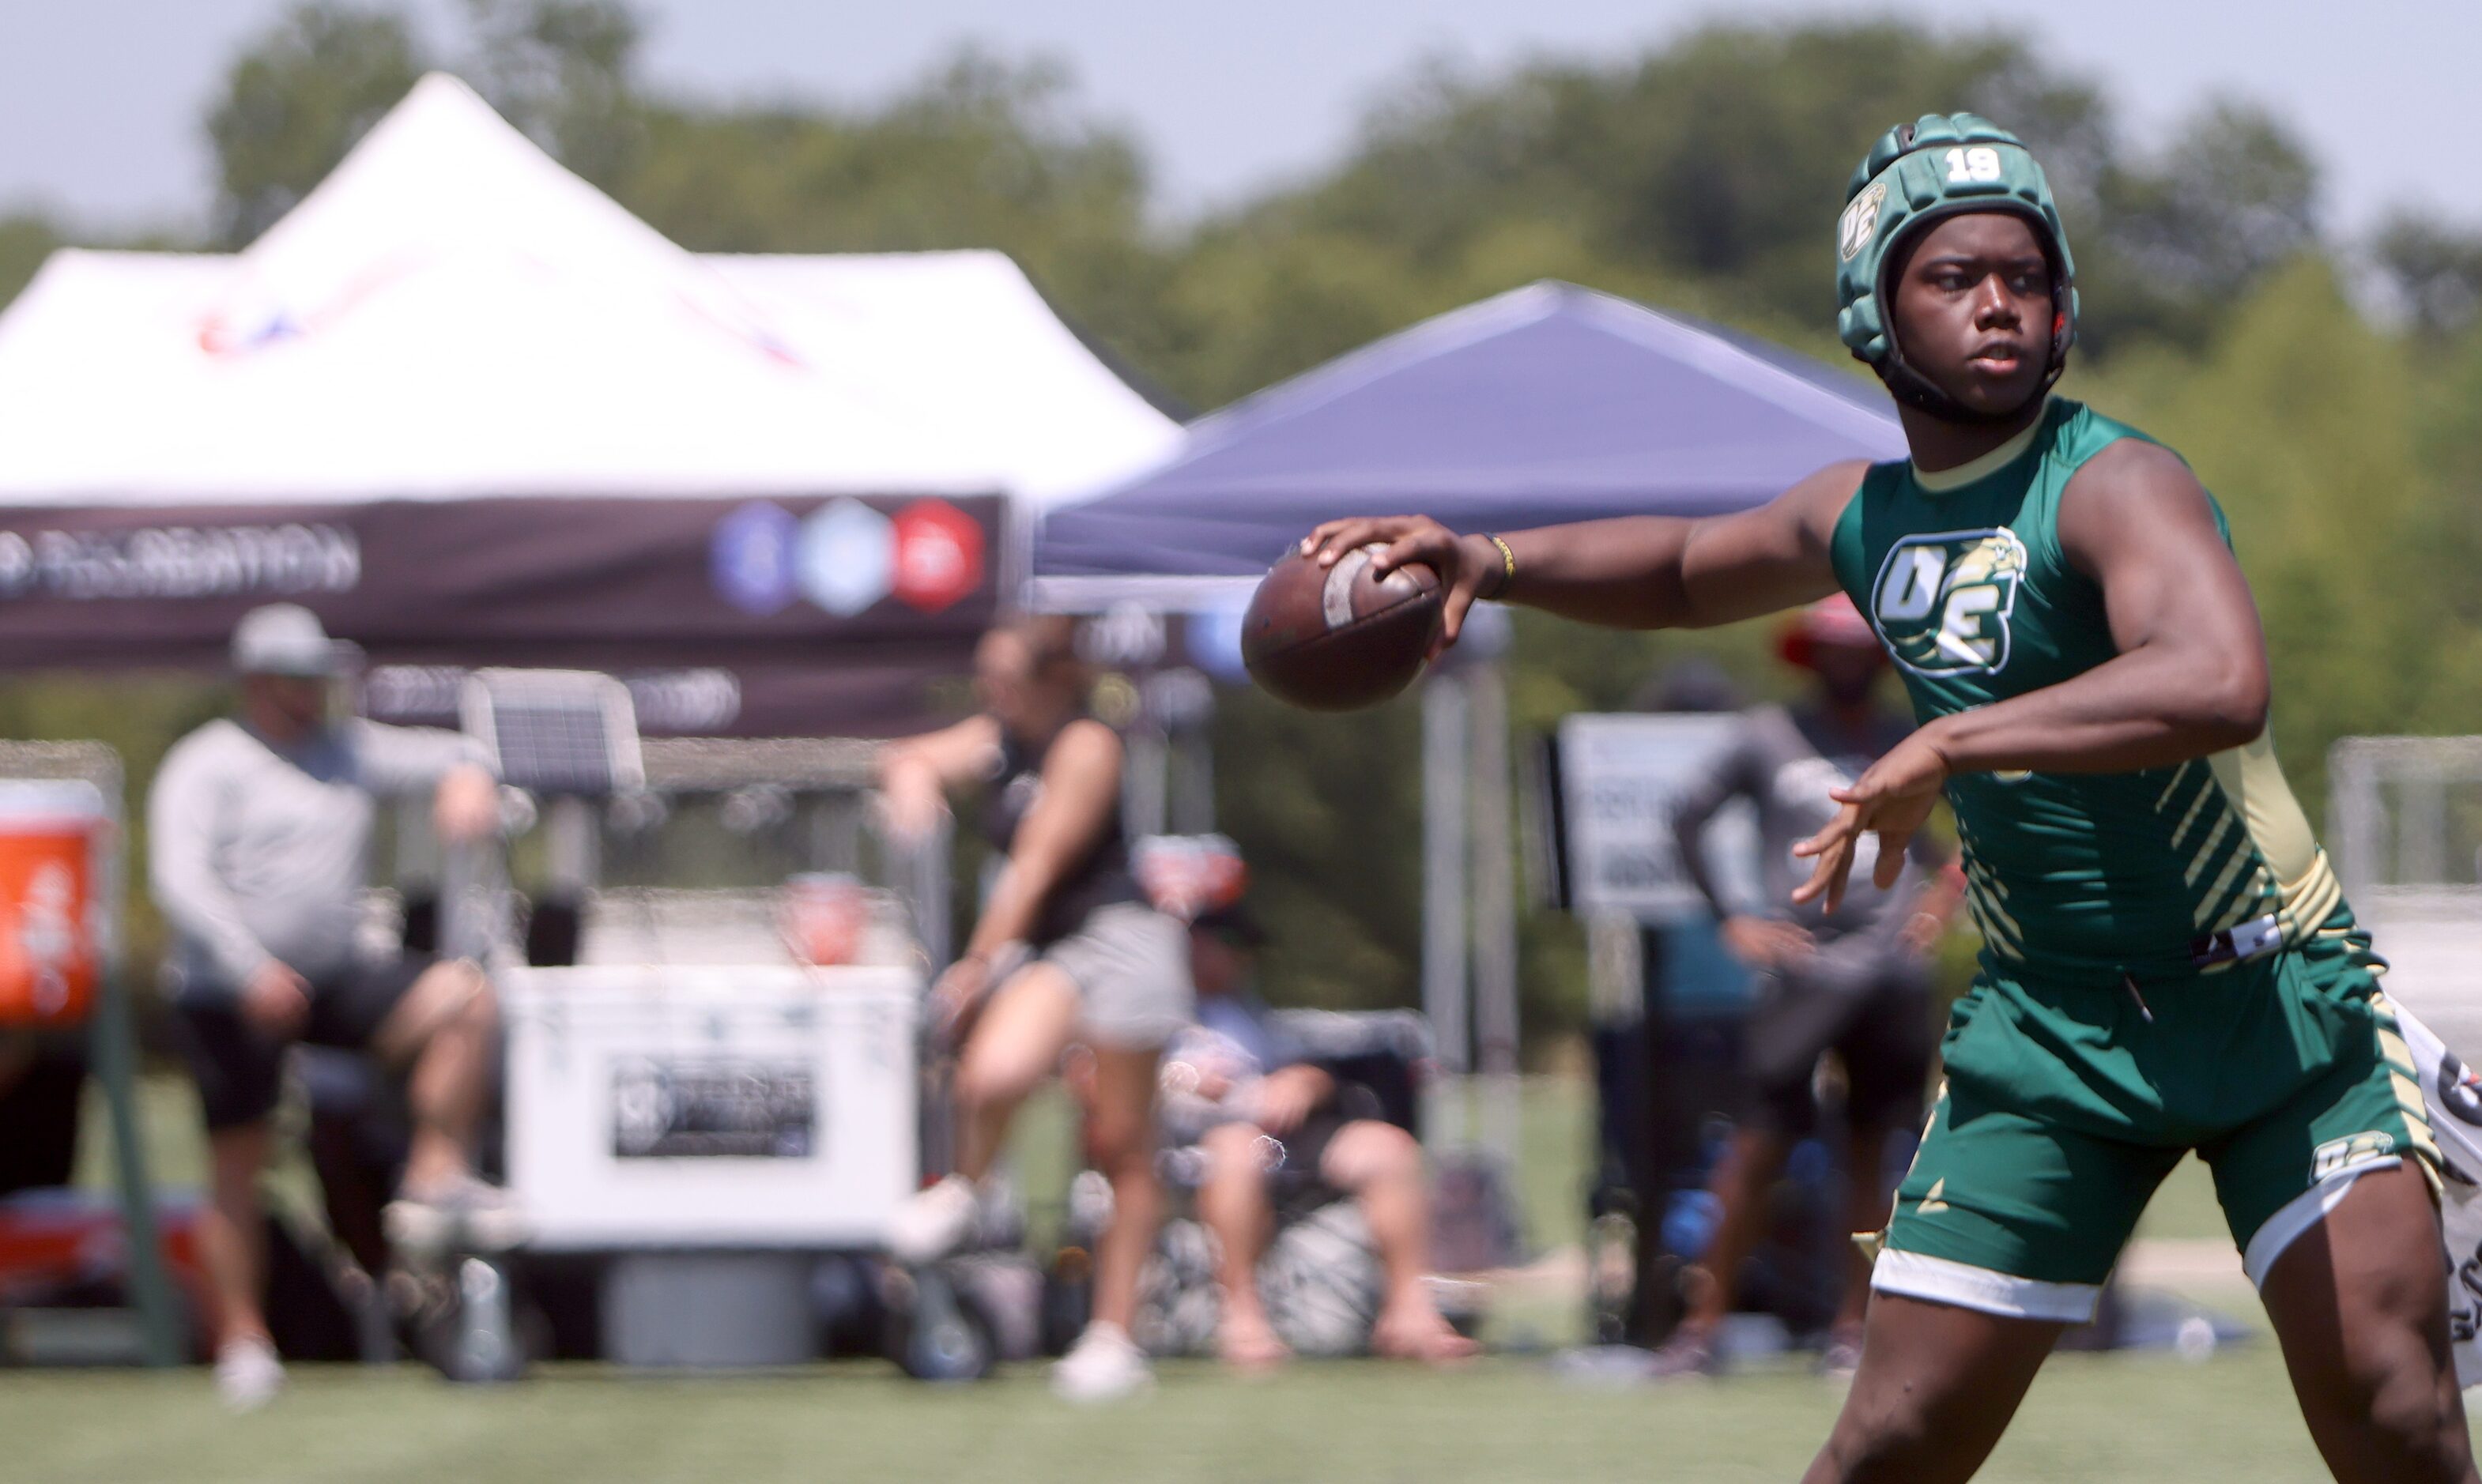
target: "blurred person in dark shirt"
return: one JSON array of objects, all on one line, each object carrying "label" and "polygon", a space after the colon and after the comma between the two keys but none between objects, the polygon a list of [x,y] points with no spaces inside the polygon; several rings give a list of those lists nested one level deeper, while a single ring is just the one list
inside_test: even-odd
[{"label": "blurred person in dark shirt", "polygon": [[1113,1192],[1110,1219],[1096,1241],[1093,1317],[1053,1371],[1054,1393],[1076,1402],[1109,1401],[1152,1385],[1146,1356],[1131,1336],[1144,1264],[1160,1224],[1153,1104],[1161,1049],[1190,1018],[1192,997],[1180,924],[1149,903],[1135,875],[1122,807],[1125,751],[1121,735],[1087,709],[1092,678],[1065,617],[1020,618],[989,631],[975,651],[975,685],[983,711],[940,731],[893,742],[881,757],[883,798],[892,838],[917,844],[935,839],[950,789],[985,783],[984,833],[1000,859],[965,946],[931,990],[941,1039],[957,1055],[948,1090],[958,1129],[956,1169],[901,1205],[889,1227],[890,1253],[906,1264],[930,1264],[987,1241],[990,1182],[1023,1099],[1057,1072],[1072,1045],[1086,1048],[1092,1079],[1083,1133]]},{"label": "blurred person in dark shirt", "polygon": [[[1750,1095],[1739,1130],[1709,1182],[1720,1211],[1688,1312],[1656,1362],[1659,1375],[1712,1372],[1721,1366],[1716,1334],[1733,1303],[1737,1273],[1762,1236],[1767,1193],[1793,1145],[1815,1132],[1819,1110],[1814,1087],[1821,1061],[1832,1053],[1840,1063],[1844,1084],[1849,1230],[1873,1233],[1886,1223],[1892,1185],[1883,1166],[1889,1134],[1920,1124],[1935,1039],[1930,954],[1959,900],[1941,851],[1918,839],[1911,860],[1893,889],[1876,888],[1868,860],[1860,861],[1842,903],[1831,913],[1819,902],[1770,909],[1731,900],[1697,848],[1680,850],[1684,872],[1717,915],[1725,944],[1757,976],[1747,1049]],[[1742,711],[1731,740],[1677,797],[1672,818],[1676,838],[1692,843],[1725,805],[1741,798],[1755,806],[1760,843],[1760,903],[1787,903],[1809,869],[1791,847],[1823,827],[1839,807],[1830,791],[1846,786],[1911,731],[1908,721],[1875,704],[1876,683],[1887,663],[1877,636],[1849,599],[1838,594],[1805,609],[1779,636],[1779,657],[1811,675],[1809,693],[1792,706],[1763,705]],[[1867,1263],[1855,1247],[1821,1369],[1848,1374],[1857,1362],[1867,1288]]]}]

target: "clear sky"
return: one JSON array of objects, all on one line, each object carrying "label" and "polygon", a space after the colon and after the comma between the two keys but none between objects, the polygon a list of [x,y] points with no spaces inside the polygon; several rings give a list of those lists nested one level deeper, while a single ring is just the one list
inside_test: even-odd
[{"label": "clear sky", "polygon": [[[2331,225],[2359,231],[2391,204],[2414,203],[2482,228],[2482,135],[2469,91],[2482,50],[2482,4],[2462,0],[2082,0],[2071,6],[1778,0],[1726,7],[1713,0],[1274,0],[1215,4],[1135,0],[642,0],[652,26],[646,60],[659,85],[711,94],[877,99],[901,87],[968,38],[1011,55],[1052,54],[1070,65],[1092,108],[1137,129],[1175,209],[1213,204],[1315,167],[1338,148],[1369,99],[1427,56],[1491,68],[1535,54],[1618,57],[1713,14],[1912,13],[1947,26],[2028,26],[2069,66],[2099,80],[2133,131],[2170,119],[2216,91],[2251,94],[2290,118],[2325,167]],[[38,201],[94,224],[196,223],[210,190],[201,108],[233,51],[283,11],[286,0],[0,0],[0,205]],[[462,11],[454,0],[417,0],[411,8],[444,38]]]}]

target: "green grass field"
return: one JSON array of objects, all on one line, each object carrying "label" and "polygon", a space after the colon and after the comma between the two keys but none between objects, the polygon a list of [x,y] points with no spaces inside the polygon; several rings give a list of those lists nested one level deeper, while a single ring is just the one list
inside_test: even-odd
[{"label": "green grass field", "polygon": [[[1373,1362],[1305,1364],[1271,1381],[1236,1382],[1205,1363],[1167,1365],[1152,1397],[1101,1412],[1064,1408],[1047,1395],[1041,1366],[1013,1367],[999,1381],[954,1390],[919,1387],[874,1361],[752,1375],[665,1380],[601,1367],[553,1366],[506,1390],[455,1389],[417,1366],[296,1367],[294,1390],[272,1411],[241,1419],[220,1412],[204,1372],[0,1371],[0,1480],[341,1480],[969,1478],[1023,1482],[1147,1476],[1197,1481],[1306,1479],[1459,1480],[1568,1479],[1787,1480],[1796,1476],[1828,1428],[1841,1393],[1787,1364],[1665,1391],[1597,1389],[1558,1380],[1539,1355],[1505,1355],[1444,1376]],[[2273,1344],[2262,1337],[2194,1365],[2160,1355],[2065,1356],[2052,1363],[1983,1478],[1994,1481],[2312,1481],[2325,1478],[2294,1411]],[[1578,1084],[1545,1080],[1527,1087],[1519,1192],[1538,1251],[1575,1242],[1589,1106]],[[2203,1168],[2186,1161],[2159,1194],[2141,1235],[2177,1243],[2223,1241],[2223,1225]],[[198,1163],[185,1087],[150,1085],[146,1116],[157,1170],[172,1183],[195,1181]],[[1540,1297],[1503,1309],[1492,1333],[1561,1343],[1574,1337],[1576,1304]],[[1065,1150],[1062,1109],[1039,1106],[1025,1128],[1019,1170],[1031,1193],[1054,1179]],[[2245,1320],[2256,1316],[2246,1289],[2223,1283],[2194,1295]],[[108,1166],[89,1159],[83,1178],[107,1179]]]},{"label": "green grass field", "polygon": [[[1374,1363],[1306,1364],[1270,1382],[1236,1383],[1201,1363],[1167,1367],[1152,1397],[1102,1411],[1070,1410],[1051,1400],[1035,1367],[966,1389],[922,1388],[868,1363],[726,1380],[649,1381],[597,1368],[555,1368],[505,1391],[456,1390],[418,1369],[304,1368],[292,1393],[269,1412],[235,1419],[218,1412],[202,1376],[92,1372],[17,1373],[0,1383],[0,1478],[53,1481],[540,1480],[987,1479],[1017,1484],[1144,1477],[1187,1480],[1584,1480],[1782,1481],[1795,1478],[1828,1426],[1839,1393],[1804,1373],[1774,1370],[1656,1393],[1583,1390],[1553,1380],[1539,1362],[1499,1360],[1442,1376]],[[1993,1481],[2310,1481],[2326,1478],[2293,1412],[2272,1349],[2256,1345],[2194,1366],[2164,1358],[2062,1357],[2051,1365],[1982,1478]]]}]

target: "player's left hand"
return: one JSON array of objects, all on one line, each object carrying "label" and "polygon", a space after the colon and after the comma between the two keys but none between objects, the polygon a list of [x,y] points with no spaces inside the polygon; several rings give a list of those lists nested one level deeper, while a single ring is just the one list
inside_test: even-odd
[{"label": "player's left hand", "polygon": [[1841,904],[1859,841],[1865,833],[1878,836],[1878,854],[1873,879],[1882,891],[1894,887],[1905,867],[1909,845],[1937,803],[1951,769],[1931,727],[1927,727],[1911,734],[1847,787],[1831,791],[1840,807],[1833,820],[1818,833],[1793,846],[1794,855],[1814,860],[1812,875],[1793,891],[1793,901],[1803,905],[1824,896],[1828,912]]}]

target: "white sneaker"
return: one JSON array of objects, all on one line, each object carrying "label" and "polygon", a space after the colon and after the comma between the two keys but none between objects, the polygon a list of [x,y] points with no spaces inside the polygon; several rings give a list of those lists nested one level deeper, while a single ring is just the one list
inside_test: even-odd
[{"label": "white sneaker", "polygon": [[249,1337],[226,1341],[218,1348],[214,1375],[220,1398],[227,1409],[239,1413],[254,1411],[268,1404],[284,1388],[286,1372],[271,1343],[263,1338]]},{"label": "white sneaker", "polygon": [[1124,1398],[1151,1387],[1153,1378],[1145,1353],[1119,1325],[1099,1321],[1089,1324],[1073,1346],[1052,1369],[1052,1389],[1059,1397],[1076,1403],[1099,1403]]},{"label": "white sneaker", "polygon": [[977,1230],[980,1203],[975,1186],[960,1175],[951,1175],[910,1197],[896,1211],[889,1222],[888,1243],[891,1256],[902,1264],[920,1265],[950,1256],[965,1246]]}]

